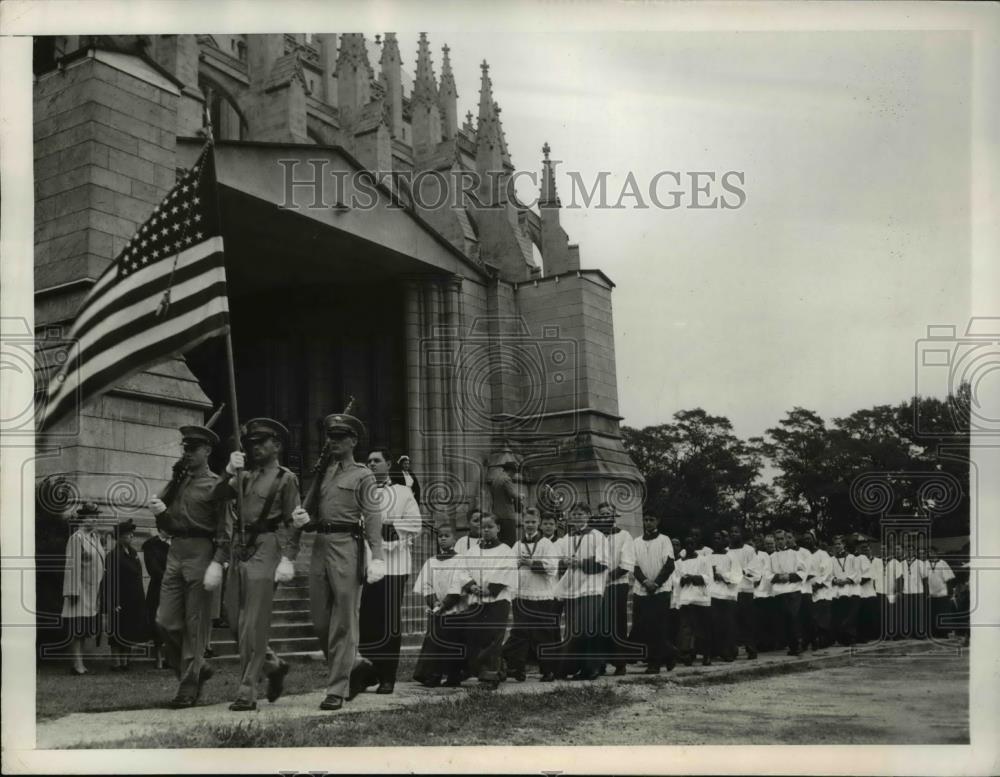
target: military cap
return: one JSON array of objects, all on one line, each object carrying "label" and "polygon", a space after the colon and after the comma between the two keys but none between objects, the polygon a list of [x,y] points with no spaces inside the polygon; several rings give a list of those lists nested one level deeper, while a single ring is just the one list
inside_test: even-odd
[{"label": "military cap", "polygon": [[365,435],[365,428],[363,423],[355,417],[347,414],[338,413],[326,416],[324,423],[327,433],[338,430],[354,436],[358,440],[362,439]]},{"label": "military cap", "polygon": [[272,436],[282,441],[286,440],[289,434],[288,429],[280,423],[272,419],[266,418],[255,418],[246,423],[243,430],[243,436],[247,438],[254,438],[268,436]]},{"label": "military cap", "polygon": [[189,425],[180,427],[180,432],[184,441],[189,440],[214,446],[221,442],[217,434],[207,427],[195,425]]},{"label": "military cap", "polygon": [[100,516],[100,511],[98,505],[92,502],[85,502],[76,511],[77,518],[96,517]]}]

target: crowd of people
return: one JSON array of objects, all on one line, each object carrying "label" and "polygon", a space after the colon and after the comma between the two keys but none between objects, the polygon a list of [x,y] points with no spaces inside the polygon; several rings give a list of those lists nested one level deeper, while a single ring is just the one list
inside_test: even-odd
[{"label": "crowd of people", "polygon": [[168,487],[149,503],[158,532],[141,547],[150,582],[145,592],[131,520],[115,527],[115,549],[108,554],[96,531],[98,508],[87,504],[77,513],[80,527],[68,540],[61,615],[70,628],[73,673],[84,674],[82,640],[95,634],[102,613],[110,634],[114,669],[127,670],[131,648],[150,639],[179,680],[171,708],[193,707],[213,672],[209,639],[222,602],[240,654],[234,711],[256,710],[259,683],[266,681],[266,698],[273,703],[281,696],[290,665],[270,647],[270,625],[276,585],[291,582],[303,533],[315,532],[308,572],[310,620],[328,666],[323,710],[335,710],[374,685],[379,694],[393,693],[399,669],[402,602],[412,590],[426,605],[427,627],[412,680],[427,686],[458,686],[471,677],[493,689],[506,680],[525,681],[533,663],[542,682],[626,674],[628,665],[642,662],[648,675],[696,662],[735,661],[742,647],[749,661],[766,651],[800,652],[880,640],[941,638],[951,631],[968,642],[968,586],[935,551],[912,537],[901,537],[881,555],[853,537],[835,537],[827,544],[811,532],[776,531],[747,540],[737,525],[708,534],[695,527],[681,540],[665,535],[656,516],[644,515],[640,537],[621,527],[614,505],[577,503],[558,513],[518,505],[517,518],[471,509],[465,535],[446,520],[433,526],[437,550],[417,572],[412,546],[427,524],[418,501],[419,485],[405,456],[394,459],[386,448],[372,447],[364,463],[355,461],[353,451],[366,432],[359,418],[335,413],[325,419],[327,440],[307,495],[301,495],[297,476],[279,463],[288,432],[273,419],[253,419],[244,426],[244,450],[232,453],[222,477],[207,466],[219,436],[204,426],[180,428],[183,453]]},{"label": "crowd of people", "polygon": [[[880,640],[943,638],[953,631],[968,643],[967,602],[950,565],[911,536],[894,543],[887,558],[872,552],[869,543],[842,536],[821,544],[813,532],[776,531],[746,542],[739,526],[714,531],[707,546],[696,528],[680,542],[661,533],[656,516],[644,515],[642,535],[635,538],[618,526],[613,505],[601,504],[594,516],[588,503],[576,503],[568,512],[568,531],[560,532],[558,517],[529,508],[523,519],[522,535],[511,548],[497,539],[498,523],[492,514],[473,511],[469,516],[471,532],[456,541],[454,529],[447,525],[437,528],[439,553],[424,564],[413,589],[424,597],[428,612],[428,627],[414,679],[428,686],[457,685],[470,674],[492,687],[507,677],[525,680],[527,656],[534,655],[543,682],[566,678],[592,680],[612,668],[616,675],[625,674],[627,664],[643,661],[647,675],[673,670],[674,665],[737,660],[741,647],[749,661],[766,651],[782,650],[791,656],[837,644],[848,646]],[[627,629],[629,592],[631,596],[631,629]]]}]

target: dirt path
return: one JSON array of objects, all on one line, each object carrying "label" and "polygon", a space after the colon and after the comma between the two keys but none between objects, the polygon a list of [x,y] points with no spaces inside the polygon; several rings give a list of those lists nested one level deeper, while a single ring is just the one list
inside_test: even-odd
[{"label": "dirt path", "polygon": [[[771,653],[753,662],[744,661],[707,667],[681,667],[651,684],[635,669],[625,678],[606,678],[597,682],[623,687],[637,702],[612,715],[595,711],[605,722],[598,733],[585,725],[577,728],[565,744],[685,744],[747,742],[748,732],[755,743],[798,741],[797,737],[808,736],[817,722],[825,723],[832,741],[910,741],[939,741],[942,730],[926,731],[919,726],[924,705],[912,697],[912,664],[927,664],[927,683],[917,683],[924,700],[936,708],[953,708],[953,716],[967,733],[967,656],[950,658],[948,675],[954,693],[966,694],[958,705],[958,696],[947,695],[948,705],[941,705],[941,696],[950,686],[942,680],[944,660],[920,657],[931,645],[910,645],[917,655],[891,660],[874,658],[881,648],[861,648],[858,655],[839,647],[795,659]],[[37,747],[46,749],[109,742],[166,730],[179,731],[243,719],[264,723],[315,717],[324,694],[320,691],[285,696],[273,705],[261,700],[257,712],[234,713],[227,710],[228,703],[211,704],[186,710],[149,709],[71,714],[36,724]],[[447,702],[463,690],[425,688],[401,681],[392,695],[363,694],[335,714],[341,716],[395,709],[421,703]],[[570,683],[543,684],[531,679],[526,683],[507,682],[497,692],[501,694],[549,693]],[[844,722],[844,716],[857,713],[849,699],[883,703],[883,708],[863,712],[855,723]],[[908,711],[900,726],[914,726],[898,732],[885,730],[883,717],[891,720],[900,708]],[[792,697],[797,712],[808,711],[812,716],[806,724],[785,709]],[[899,661],[905,661],[906,684],[899,682]],[[743,721],[735,735],[728,727],[734,718]],[[868,726],[874,726],[871,740],[862,737]],[[883,677],[887,663],[894,666],[888,679]],[[911,739],[884,739],[903,735],[910,729]],[[892,715],[886,716],[884,705],[892,706]],[[845,688],[860,690],[845,696]]]},{"label": "dirt path", "polygon": [[587,745],[816,744],[967,744],[969,740],[968,713],[968,658],[940,655],[934,658],[862,658],[849,665],[778,677],[754,678],[741,683],[692,686],[634,687],[631,692],[641,696],[635,703],[611,712],[600,725],[586,724],[576,726],[560,744]]}]

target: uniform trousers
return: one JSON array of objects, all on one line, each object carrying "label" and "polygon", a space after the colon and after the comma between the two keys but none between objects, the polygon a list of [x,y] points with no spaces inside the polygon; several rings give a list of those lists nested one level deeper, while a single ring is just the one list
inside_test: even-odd
[{"label": "uniform trousers", "polygon": [[348,533],[317,534],[313,546],[309,577],[310,613],[314,629],[328,665],[326,693],[344,698],[348,695],[350,674],[355,662],[359,641],[359,616],[362,588],[358,572],[359,550],[356,538]]},{"label": "uniform trousers", "polygon": [[560,641],[558,626],[559,622],[558,615],[553,606],[555,600],[530,600],[518,598],[513,601],[513,621],[511,631],[503,649],[503,655],[509,670],[517,672],[524,672],[531,652],[537,657],[539,669],[542,673],[555,672],[557,660],[555,649]]},{"label": "uniform trousers", "polygon": [[711,606],[712,628],[712,641],[713,657],[717,656],[725,660],[735,660],[738,651],[737,642],[737,622],[736,617],[737,601],[732,599],[723,599],[713,597]]},{"label": "uniform trousers", "polygon": [[602,664],[600,656],[601,650],[602,595],[586,595],[562,600],[566,621],[566,632],[559,663],[559,675],[568,675],[580,671],[586,674],[596,674]]},{"label": "uniform trousers", "polygon": [[361,655],[370,661],[380,682],[394,682],[397,674],[401,642],[401,605],[406,592],[407,575],[387,575],[376,583],[363,585],[360,610],[359,634]]},{"label": "uniform trousers", "polygon": [[860,599],[856,596],[838,596],[832,602],[832,622],[834,637],[837,643],[847,646],[857,643],[857,616]]},{"label": "uniform trousers", "polygon": [[757,651],[757,633],[755,599],[752,592],[739,592],[736,605],[737,637],[739,643],[745,646],[748,655],[755,655]]},{"label": "uniform trousers", "polygon": [[275,587],[274,575],[281,558],[278,536],[270,532],[258,534],[251,554],[244,562],[235,552],[229,567],[226,588],[226,607],[231,629],[236,640],[240,657],[240,673],[236,701],[254,702],[259,680],[277,670],[283,664],[268,644]]},{"label": "uniform trousers", "polygon": [[946,596],[941,597],[932,597],[929,599],[930,609],[930,635],[937,638],[944,638],[953,627],[952,624],[953,619],[950,617],[953,612],[952,600]]},{"label": "uniform trousers", "polygon": [[688,663],[692,662],[697,652],[710,659],[712,651],[712,615],[710,606],[704,605],[687,604],[681,606],[679,610],[679,627],[677,649],[680,659]]},{"label": "uniform trousers", "polygon": [[676,611],[670,608],[672,593],[668,592],[633,596],[632,630],[629,636],[629,642],[640,646],[645,654],[645,659],[649,667],[657,668],[665,664],[671,668],[675,661],[675,648],[670,634],[672,622],[676,620]]},{"label": "uniform trousers", "polygon": [[463,636],[468,652],[468,664],[470,672],[484,682],[495,682],[503,679],[503,641],[510,613],[510,602],[506,600],[475,604],[470,610],[453,617],[452,622]]},{"label": "uniform trousers", "polygon": [[414,680],[420,682],[444,679],[458,679],[465,661],[466,649],[462,630],[456,627],[453,622],[461,616],[453,614],[429,613],[426,633],[423,640],[420,653],[414,671]]},{"label": "uniform trousers", "polygon": [[776,613],[781,627],[779,631],[783,644],[780,646],[787,646],[790,651],[797,653],[800,649],[800,624],[799,613],[802,596],[799,590],[773,596]]},{"label": "uniform trousers", "polygon": [[602,659],[613,664],[616,668],[625,666],[627,662],[642,658],[642,652],[638,647],[629,643],[628,636],[628,599],[629,585],[619,583],[606,586],[602,601],[602,620],[601,624],[602,644]]},{"label": "uniform trousers", "polygon": [[822,599],[811,601],[811,613],[813,625],[813,649],[820,649],[828,647],[833,643],[831,613],[831,600]]},{"label": "uniform trousers", "polygon": [[163,642],[164,656],[167,662],[175,671],[180,682],[179,695],[195,696],[197,692],[199,675],[205,662],[204,655],[211,633],[211,592],[205,590],[203,582],[204,574],[212,559],[214,551],[213,540],[198,537],[186,538],[176,537],[171,542],[160,590],[160,598],[155,617],[158,631]]}]

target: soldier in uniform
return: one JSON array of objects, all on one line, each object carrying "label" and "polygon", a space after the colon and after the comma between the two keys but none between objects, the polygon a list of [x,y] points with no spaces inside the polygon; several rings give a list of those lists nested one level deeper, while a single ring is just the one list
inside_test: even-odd
[{"label": "soldier in uniform", "polygon": [[[356,659],[359,643],[359,612],[363,582],[376,583],[385,573],[381,534],[382,512],[375,476],[368,467],[354,460],[354,448],[364,436],[364,427],[360,420],[348,414],[333,414],[324,419],[330,455],[329,465],[316,477],[321,478],[315,506],[310,505],[316,516],[314,524],[317,536],[313,546],[309,581],[311,618],[328,665],[327,695],[319,708],[323,710],[341,709],[345,697],[350,698],[350,675]],[[373,558],[366,571],[366,538]],[[296,526],[303,527],[309,519],[296,518]]]},{"label": "soldier in uniform", "polygon": [[268,643],[275,584],[290,582],[294,575],[293,562],[298,550],[298,534],[290,529],[295,518],[306,515],[300,504],[299,485],[296,475],[278,463],[279,457],[289,432],[283,425],[271,419],[257,417],[245,425],[245,444],[251,454],[253,469],[244,470],[245,454],[239,451],[231,453],[227,472],[232,476],[219,482],[220,493],[229,498],[235,497],[237,485],[235,473],[241,472],[243,544],[237,536],[226,585],[226,611],[237,642],[240,656],[240,678],[236,699],[228,708],[234,711],[256,710],[256,691],[259,677],[267,676],[267,701],[274,702],[282,694],[284,679],[290,666],[278,658]]},{"label": "soldier in uniform", "polygon": [[165,658],[178,676],[179,686],[176,696],[168,705],[174,708],[192,707],[197,701],[203,684],[214,672],[203,657],[211,632],[211,592],[221,584],[223,563],[227,561],[231,542],[231,527],[225,505],[213,493],[219,478],[208,468],[208,457],[220,438],[212,431],[202,426],[185,426],[180,428],[184,453],[172,483],[169,505],[159,498],[150,500],[149,508],[156,518],[157,529],[171,537],[155,620],[163,641]]}]

